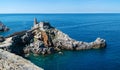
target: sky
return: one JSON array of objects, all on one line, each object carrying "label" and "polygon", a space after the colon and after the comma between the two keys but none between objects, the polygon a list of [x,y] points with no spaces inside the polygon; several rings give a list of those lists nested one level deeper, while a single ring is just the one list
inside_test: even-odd
[{"label": "sky", "polygon": [[0,13],[120,13],[120,0],[0,0]]}]

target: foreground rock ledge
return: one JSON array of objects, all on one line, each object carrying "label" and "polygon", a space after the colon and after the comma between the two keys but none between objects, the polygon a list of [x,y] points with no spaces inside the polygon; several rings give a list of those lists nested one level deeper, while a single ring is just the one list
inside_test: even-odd
[{"label": "foreground rock ledge", "polygon": [[21,57],[14,54],[8,52],[1,49],[0,50],[0,70],[43,70],[43,69],[36,66],[34,64],[27,60]]},{"label": "foreground rock ledge", "polygon": [[[34,25],[31,30],[25,31],[17,32],[11,35],[7,36],[3,42],[1,42],[0,48],[6,50],[8,50],[15,53],[20,54],[28,54],[32,52],[32,53],[40,55],[38,54],[46,55],[44,54],[49,54],[57,52],[60,52],[62,50],[78,50],[95,49],[102,48],[106,47],[106,41],[104,39],[98,38],[94,41],[89,43],[88,42],[78,41],[75,40],[71,38],[66,34],[55,28],[50,25],[49,22],[42,22],[38,23],[36,18],[35,20],[34,18]],[[16,46],[18,47],[15,47]]]}]

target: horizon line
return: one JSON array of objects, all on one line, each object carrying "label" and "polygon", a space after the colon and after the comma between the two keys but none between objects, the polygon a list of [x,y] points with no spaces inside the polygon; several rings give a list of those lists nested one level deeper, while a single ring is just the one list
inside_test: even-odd
[{"label": "horizon line", "polygon": [[65,12],[65,13],[60,12],[62,13],[0,13],[1,14],[120,14],[120,12],[84,12],[76,13],[77,12],[73,13],[75,12],[71,13],[67,12],[69,13]]}]

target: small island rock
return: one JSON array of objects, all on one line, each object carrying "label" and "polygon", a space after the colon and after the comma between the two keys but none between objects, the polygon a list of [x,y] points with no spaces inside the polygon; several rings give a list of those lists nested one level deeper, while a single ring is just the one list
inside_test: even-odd
[{"label": "small island rock", "polygon": [[8,31],[10,29],[6,26],[5,26],[0,20],[0,32]]}]

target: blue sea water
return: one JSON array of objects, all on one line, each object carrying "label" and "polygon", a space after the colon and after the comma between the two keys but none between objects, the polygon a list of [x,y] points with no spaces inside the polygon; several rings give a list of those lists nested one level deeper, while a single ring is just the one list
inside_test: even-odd
[{"label": "blue sea water", "polygon": [[73,51],[63,51],[63,55],[59,55],[58,53],[50,55],[42,56],[38,56],[34,57],[32,54],[31,56],[27,58],[29,60],[38,66],[39,66],[45,69],[46,70],[120,70],[120,14],[0,14],[0,21],[1,21],[10,28],[10,31],[6,32],[0,33],[0,35],[6,36],[15,32],[18,31],[31,29],[33,22],[34,17],[35,17],[39,20],[37,21],[48,21],[52,24],[51,25],[57,28],[67,34],[71,37],[77,40],[89,42],[93,41],[98,37],[100,37],[106,39],[107,45],[107,47],[103,49],[91,50]]}]

